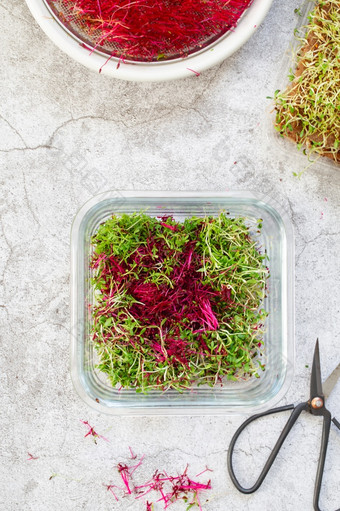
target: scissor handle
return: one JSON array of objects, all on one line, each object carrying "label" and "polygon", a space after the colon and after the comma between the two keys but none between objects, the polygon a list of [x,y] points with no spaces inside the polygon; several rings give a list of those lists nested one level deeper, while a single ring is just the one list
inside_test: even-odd
[{"label": "scissor handle", "polygon": [[[333,421],[340,431],[340,425],[338,421],[334,418],[332,419],[330,412],[324,407],[320,412],[323,417],[323,427],[321,444],[319,460],[317,471],[315,484],[314,491],[314,496],[313,503],[315,511],[321,511],[319,505],[319,500],[321,488],[324,469],[325,462],[327,451],[330,430],[331,422]],[[340,511],[338,508],[337,511]]]},{"label": "scissor handle", "polygon": [[[256,491],[260,487],[268,473],[280,449],[286,438],[302,411],[308,411],[309,407],[308,401],[295,406],[293,404],[280,407],[255,415],[246,420],[238,429],[232,438],[228,452],[228,470],[233,483],[239,491],[245,494],[250,494]],[[232,462],[233,451],[237,440],[242,432],[250,423],[259,418],[272,414],[289,410],[293,410],[283,430],[274,447],[265,464],[259,477],[255,483],[251,488],[243,488],[236,477]],[[321,488],[322,472],[321,470],[320,483]],[[323,469],[323,465],[319,467]]]}]

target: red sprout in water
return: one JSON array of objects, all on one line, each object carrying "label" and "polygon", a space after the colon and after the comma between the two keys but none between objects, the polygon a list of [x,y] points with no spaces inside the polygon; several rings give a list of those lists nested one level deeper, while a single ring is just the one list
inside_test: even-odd
[{"label": "red sprout in water", "polygon": [[95,444],[97,438],[100,438],[108,442],[109,440],[103,436],[98,434],[90,424],[86,421],[80,420],[80,422],[81,422],[88,427],[88,431],[84,436],[85,439],[87,436],[91,436],[94,438]]},{"label": "red sprout in water", "polygon": [[146,511],[153,511],[153,504],[148,502],[147,500],[146,505]]}]

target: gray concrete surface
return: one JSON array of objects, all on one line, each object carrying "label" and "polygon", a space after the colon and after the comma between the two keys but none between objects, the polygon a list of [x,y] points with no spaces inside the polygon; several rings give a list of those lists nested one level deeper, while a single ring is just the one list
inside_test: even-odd
[{"label": "gray concrete surface", "polygon": [[[312,510],[312,494],[322,426],[318,420],[306,415],[297,425],[260,491],[247,497],[234,490],[227,473],[226,456],[229,439],[243,418],[239,417],[110,417],[93,412],[80,399],[72,387],[69,368],[69,236],[72,219],[80,206],[92,195],[108,189],[221,190],[251,189],[268,193],[290,212],[296,231],[296,374],[284,404],[307,398],[312,350],[317,335],[320,340],[325,378],[339,362],[340,302],[339,254],[340,238],[340,171],[317,163],[298,180],[291,172],[303,170],[307,160],[292,147],[287,154],[271,139],[267,119],[270,102],[267,98],[275,91],[282,57],[289,44],[295,23],[295,0],[275,1],[268,17],[252,39],[230,59],[198,77],[166,84],[138,84],[115,81],[93,73],[70,60],[46,38],[31,16],[23,0],[0,1],[1,44],[0,119],[0,213],[1,217],[0,258],[0,300],[1,334],[0,379],[1,424],[0,507],[4,511],[143,510],[146,505],[125,497],[118,504],[102,484],[117,480],[114,465],[128,456],[128,446],[147,457],[142,474],[146,477],[158,467],[174,472],[189,463],[192,475],[201,471],[207,464],[212,470],[213,489],[203,507],[205,511],[248,510]],[[240,447],[249,478],[254,478],[283,422],[277,417],[245,436]],[[321,509],[337,509],[340,504],[340,434],[332,427]],[[87,420],[110,441],[84,439],[86,429],[79,419]],[[340,419],[340,387],[339,383],[327,404]],[[175,504],[172,510],[185,510],[185,504]],[[69,164],[76,153],[82,163]],[[29,452],[39,459],[27,461]]]}]

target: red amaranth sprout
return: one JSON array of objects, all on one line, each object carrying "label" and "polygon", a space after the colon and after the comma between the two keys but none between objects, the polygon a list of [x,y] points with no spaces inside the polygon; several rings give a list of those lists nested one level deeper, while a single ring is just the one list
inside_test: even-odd
[{"label": "red amaranth sprout", "polygon": [[[112,484],[104,485],[114,496],[117,501],[119,500],[117,496],[112,489],[116,488],[123,493],[123,496],[134,495],[134,499],[143,499],[150,494],[156,494],[156,502],[162,502],[164,510],[168,509],[171,505],[177,501],[182,500],[190,505],[196,504],[199,508],[202,511],[200,499],[201,494],[206,491],[211,489],[211,481],[204,483],[191,479],[188,474],[188,464],[182,474],[174,476],[168,474],[164,471],[156,470],[150,479],[143,483],[136,485],[133,479],[133,474],[142,464],[144,457],[143,455],[136,465],[130,465],[126,463],[118,463],[117,468],[124,484],[124,488]],[[152,501],[146,500],[146,511],[153,511],[154,507]],[[208,467],[195,477],[198,477],[208,471],[213,472]]]},{"label": "red amaranth sprout", "polygon": [[116,495],[113,490],[113,488],[118,488],[114,485],[110,484],[106,485],[104,485],[107,489],[107,491],[110,491],[114,497],[117,502],[119,501],[118,497]]},{"label": "red amaranth sprout", "polygon": [[29,452],[27,453],[29,457],[28,456],[27,461],[36,460],[40,458],[35,456],[34,456],[30,453]]},{"label": "red amaranth sprout", "polygon": [[81,422],[88,427],[88,431],[87,432],[84,436],[84,438],[91,436],[94,438],[95,444],[98,437],[98,439],[100,438],[106,441],[107,442],[109,442],[109,440],[103,436],[98,434],[94,429],[88,422],[89,421],[84,421],[80,419],[80,423]]},{"label": "red amaranth sprout", "polygon": [[197,76],[195,77],[199,77],[201,73],[190,68],[186,68],[190,71],[192,72]]},{"label": "red amaranth sprout", "polygon": [[198,477],[202,475],[207,472],[213,472],[213,470],[208,468],[206,465],[206,468],[201,472],[194,477]]},{"label": "red amaranth sprout", "polygon": [[127,494],[131,494],[132,492],[129,485],[130,481],[130,474],[129,467],[125,464],[119,463],[117,467],[121,477],[126,489]]},{"label": "red amaranth sprout", "polygon": [[[91,53],[97,48],[114,48],[106,63],[114,56],[120,58],[117,67],[126,59],[145,61],[156,61],[176,57],[185,57],[191,52],[200,50],[206,42],[210,42],[228,31],[232,31],[245,10],[251,5],[253,0],[187,0],[55,0],[57,6],[63,6],[67,14],[63,14],[64,21],[77,24],[88,34],[88,39],[92,40],[93,46]],[[86,49],[87,45],[82,44]]]},{"label": "red amaranth sprout", "polygon": [[[134,465],[130,466],[126,464],[120,462],[117,466],[118,472],[119,472],[125,487],[125,490],[127,494],[131,494],[133,490],[133,489],[130,488],[130,484],[132,480],[132,476],[135,471],[140,467],[143,461],[144,457],[144,455],[143,455],[138,463]],[[136,455],[135,458],[137,457]]]},{"label": "red amaranth sprout", "polygon": [[[243,218],[231,218],[222,212],[218,217],[192,217],[180,222],[168,215],[155,218],[142,213],[116,215],[102,223],[92,239],[93,249],[91,264],[94,302],[90,310],[91,320],[91,338],[99,356],[98,369],[106,373],[116,390],[130,388],[146,393],[151,390],[164,391],[168,389],[184,390],[196,385],[222,385],[228,379],[234,380],[256,376],[259,365],[257,354],[262,350],[263,324],[267,313],[260,307],[265,294],[268,271],[264,263],[266,255],[262,255]],[[254,230],[260,231],[261,225],[259,220]]]}]

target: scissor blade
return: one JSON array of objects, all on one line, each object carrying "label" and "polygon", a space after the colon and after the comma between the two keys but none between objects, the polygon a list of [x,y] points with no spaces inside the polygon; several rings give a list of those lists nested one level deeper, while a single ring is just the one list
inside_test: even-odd
[{"label": "scissor blade", "polygon": [[338,365],[332,372],[326,380],[323,385],[324,397],[328,398],[337,382],[340,377],[340,362]]},{"label": "scissor blade", "polygon": [[320,360],[319,347],[319,343],[317,338],[314,353],[312,369],[310,387],[311,401],[315,397],[321,397],[323,396],[321,376]]}]

